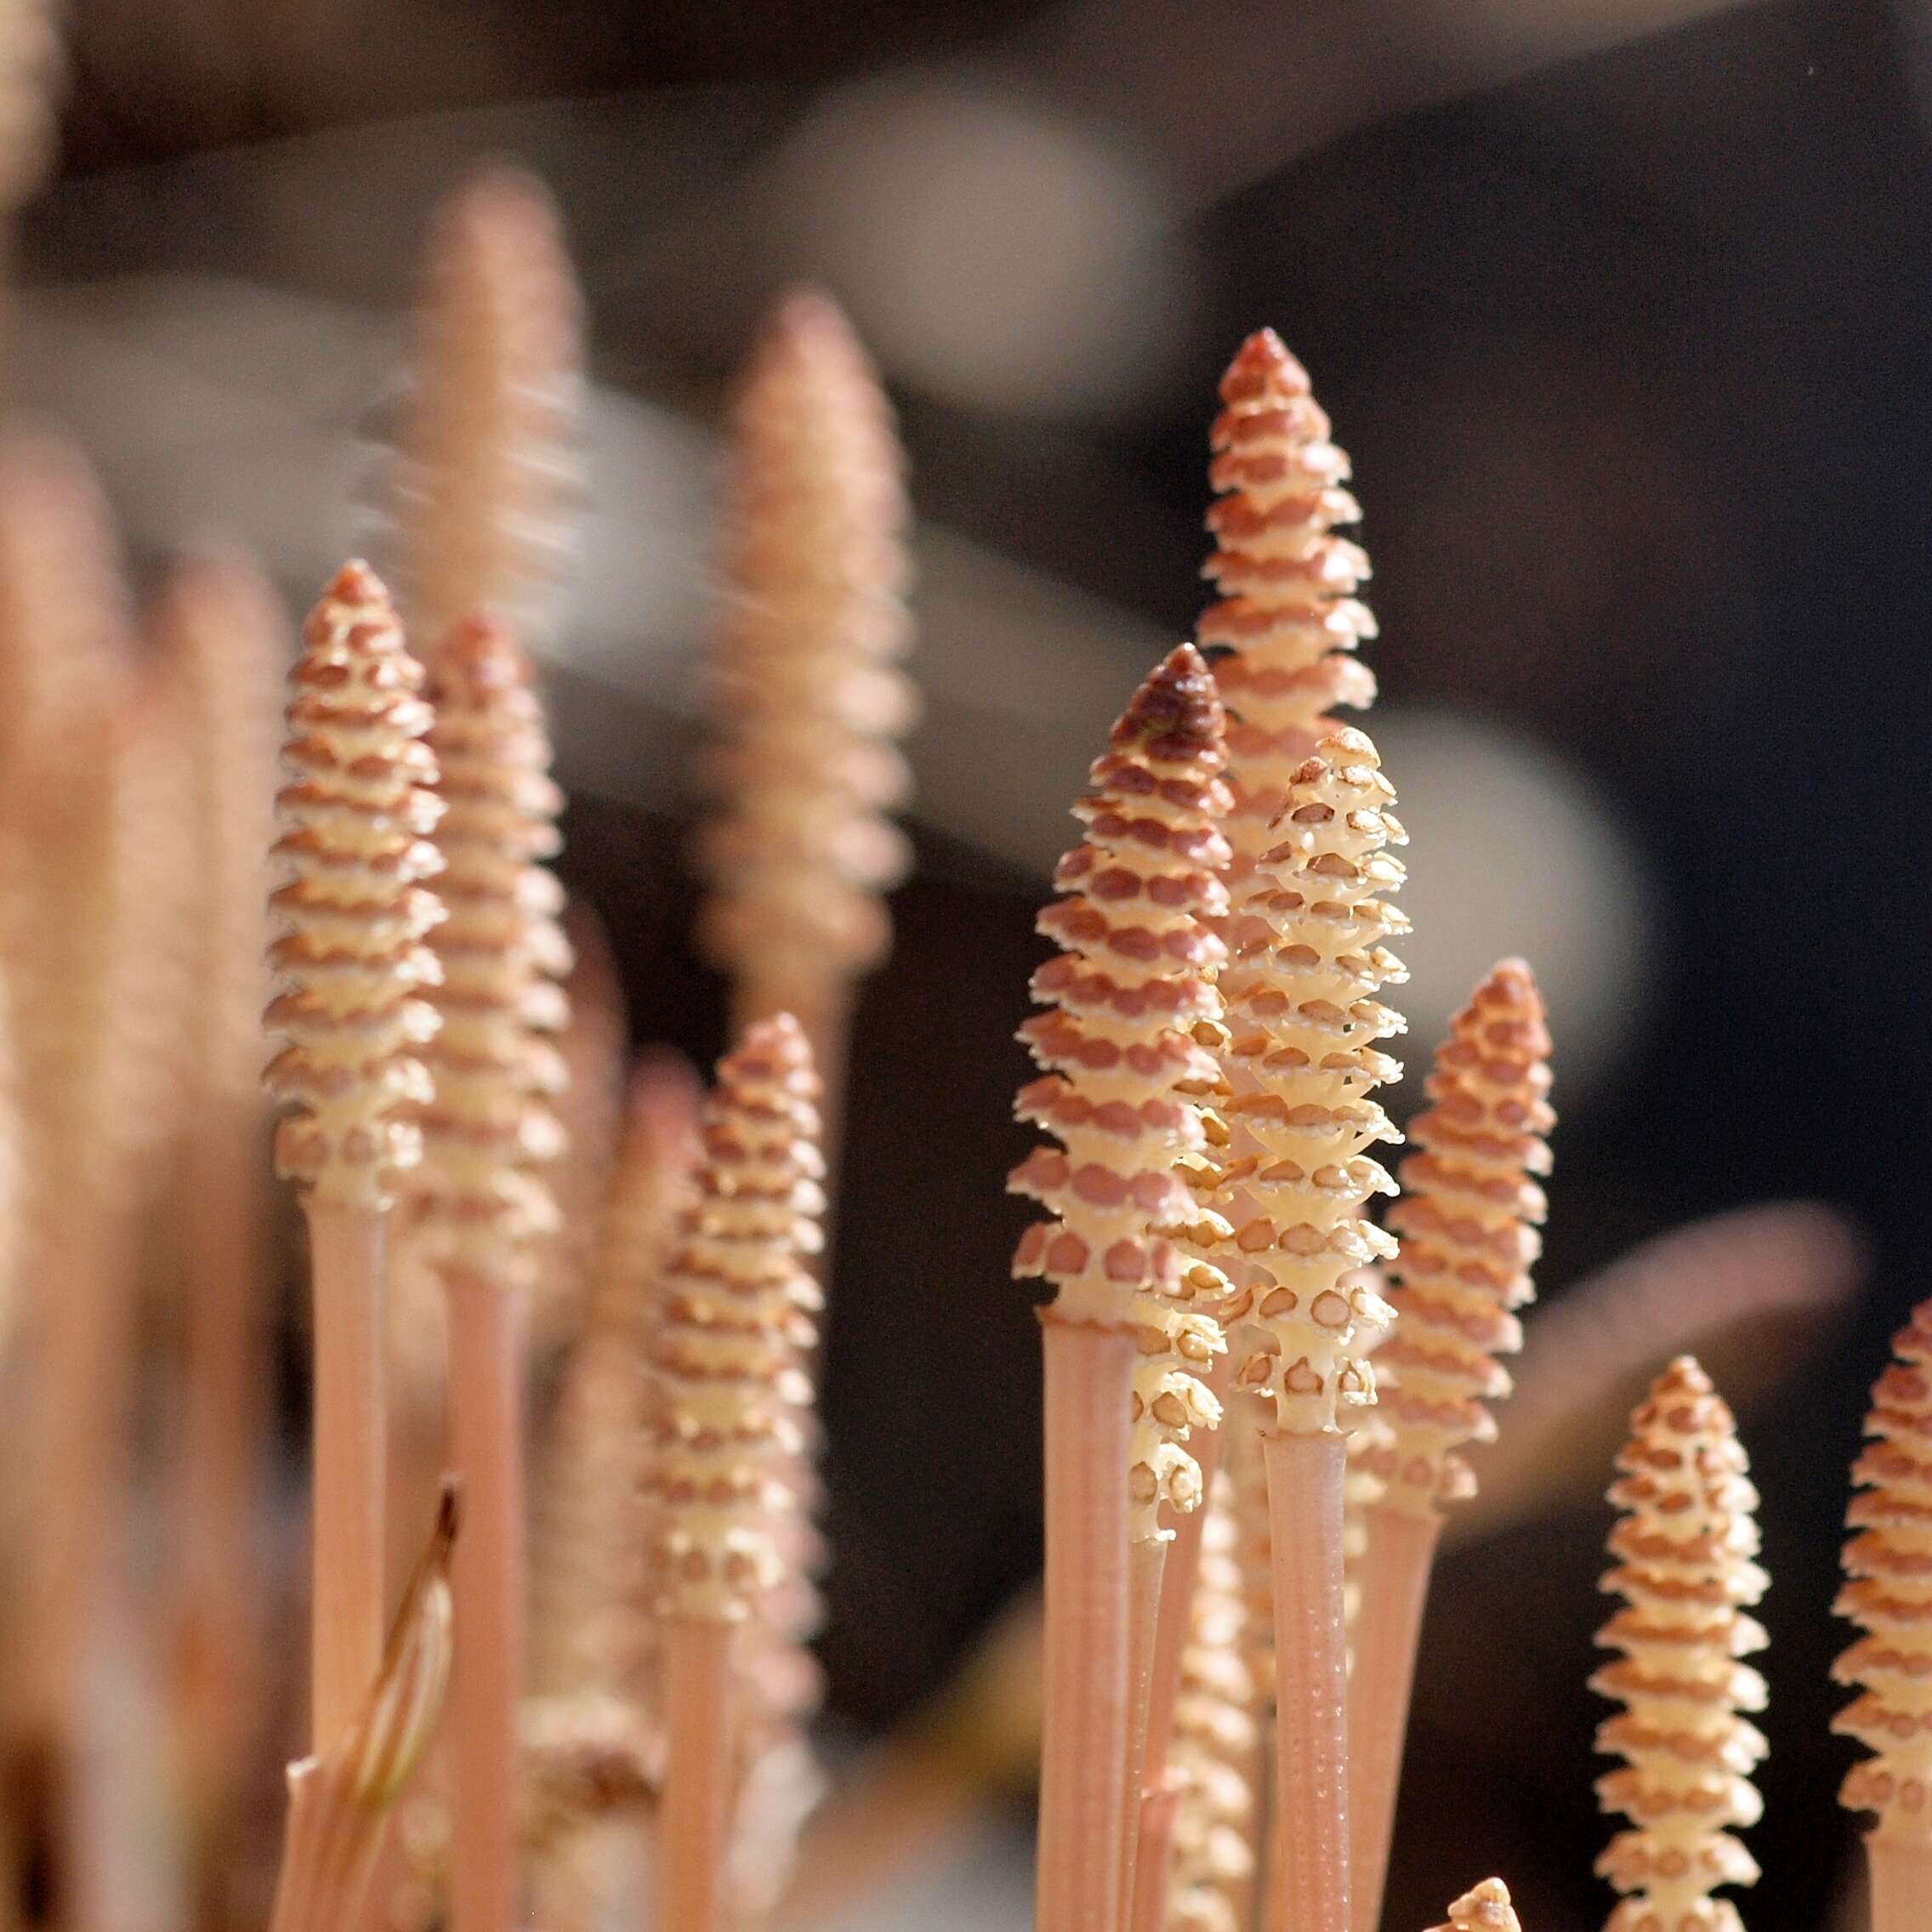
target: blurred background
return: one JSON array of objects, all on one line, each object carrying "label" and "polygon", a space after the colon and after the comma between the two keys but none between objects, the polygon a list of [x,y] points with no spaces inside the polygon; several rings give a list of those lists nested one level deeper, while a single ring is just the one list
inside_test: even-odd
[{"label": "blurred background", "polygon": [[[1639,1242],[1696,1216],[1784,1197],[1829,1203],[1871,1244],[1863,1289],[1837,1221],[1777,1222],[1750,1264],[1835,1312],[1753,1330],[1739,1406],[1764,1497],[1772,1688],[1759,1932],[1823,1923],[1848,1871],[1827,1668],[1845,1469],[1887,1335],[1924,1289],[1932,920],[1904,891],[1932,857],[1926,522],[1932,472],[1932,10],[1911,0],[1134,0],[613,5],[607,0],[75,0],[54,173],[20,224],[12,359],[18,402],[73,425],[99,463],[141,562],[208,528],[256,546],[297,608],[356,537],[362,430],[395,375],[426,211],[474,157],[507,153],[543,176],[563,208],[590,313],[592,504],[583,571],[552,663],[570,844],[562,869],[611,929],[637,1033],[709,1059],[722,1045],[722,989],[688,952],[687,766],[709,602],[713,435],[727,382],[765,304],[801,276],[832,290],[877,355],[901,411],[918,516],[917,876],[896,895],[897,949],[861,1005],[827,1361],[832,1709],[855,1748],[922,1710],[1037,1573],[1037,1332],[1006,1264],[1023,1213],[1000,1185],[1028,1139],[1009,1124],[1036,909],[1087,763],[1134,682],[1199,611],[1206,434],[1218,373],[1244,333],[1271,323],[1309,367],[1365,502],[1383,699],[1371,719],[1412,834],[1412,1065],[1491,959],[1520,951],[1543,978],[1558,1043],[1556,1174],[1543,1288],[1550,1302]],[[1551,1457],[1438,1572],[1387,1923],[1419,1927],[1468,1883],[1501,1869],[1540,1932],[1600,1922],[1588,1674],[1606,1512]],[[847,1927],[1023,1925],[1031,1793],[991,1746],[975,1762],[979,1806]],[[1577,1328],[1645,1367],[1642,1335]]]}]

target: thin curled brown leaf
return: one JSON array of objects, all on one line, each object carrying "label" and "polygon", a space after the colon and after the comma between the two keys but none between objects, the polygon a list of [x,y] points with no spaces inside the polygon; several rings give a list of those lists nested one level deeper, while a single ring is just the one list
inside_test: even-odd
[{"label": "thin curled brown leaf", "polygon": [[290,1767],[290,1811],[270,1932],[336,1932],[355,1923],[372,1876],[389,1816],[436,1733],[454,1645],[449,1565],[459,1519],[457,1485],[446,1478],[429,1543],[395,1619],[382,1668],[360,1715],[327,1752]]}]

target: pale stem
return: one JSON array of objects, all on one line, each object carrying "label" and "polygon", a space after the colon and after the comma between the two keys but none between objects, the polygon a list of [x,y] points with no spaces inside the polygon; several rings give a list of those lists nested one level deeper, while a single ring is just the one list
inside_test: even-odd
[{"label": "pale stem", "polygon": [[[1150,1736],[1150,1704],[1156,1655],[1159,1617],[1162,1601],[1162,1582],[1169,1552],[1168,1540],[1150,1537],[1129,1543],[1128,1718],[1126,1787],[1118,1828],[1122,1861],[1121,1895],[1123,1912],[1130,1912],[1135,1895],[1135,1864],[1139,1852]],[[1201,1515],[1198,1507],[1190,1517]]]},{"label": "pale stem", "polygon": [[259,1105],[222,1102],[206,1100],[185,1151],[181,1220],[185,1262],[180,1509],[180,1629],[190,1666],[182,1677],[182,1725],[198,1827],[220,1838],[264,1686],[257,1535],[267,1473],[270,1328],[264,1281],[264,1194]]},{"label": "pale stem", "polygon": [[385,1446],[387,1529],[385,1537],[390,1599],[388,1606],[390,1616],[437,1513],[448,1445],[446,1362],[442,1376],[431,1383],[413,1373],[403,1374],[392,1361],[387,1442]]},{"label": "pale stem", "polygon": [[354,1722],[381,1665],[385,1631],[384,1574],[384,1276],[386,1219],[377,1209],[324,1203],[311,1197],[306,1202],[313,1283],[311,1735],[316,1752],[326,1750]]},{"label": "pale stem", "polygon": [[1350,1932],[1350,1844],[1343,1502],[1347,1438],[1338,1434],[1298,1435],[1271,1430],[1263,1439],[1270,1507],[1276,1635],[1276,1829],[1281,1861],[1281,1894],[1272,1906],[1268,1932]]},{"label": "pale stem", "polygon": [[1130,1923],[1133,1932],[1162,1932],[1167,1922],[1168,1895],[1172,1875],[1174,1829],[1181,1794],[1178,1788],[1165,1788],[1148,1794],[1140,1804]]},{"label": "pale stem", "polygon": [[31,1842],[28,1853],[48,1875],[49,1924],[69,1928],[93,1924],[112,1894],[113,1865],[89,1839],[103,1804],[88,1800],[100,1789],[130,1790],[124,1768],[88,1783],[89,1668],[103,1636],[115,1556],[125,1528],[137,1311],[136,1220],[129,1206],[88,1198],[47,1225],[60,1246],[38,1264],[48,1268],[50,1288],[33,1311],[37,1384],[32,1393],[33,1461],[30,1467],[28,1600],[17,1656],[31,1662],[13,1676],[14,1747],[21,1757],[9,1770]]},{"label": "pale stem", "polygon": [[1271,1696],[1258,1704],[1255,1742],[1246,1767],[1253,1808],[1253,1867],[1247,1877],[1231,1889],[1238,1924],[1245,1928],[1259,1923],[1264,1926],[1272,1923],[1282,1891],[1279,1838],[1275,1828],[1274,1776],[1276,1730]]},{"label": "pale stem", "polygon": [[71,1736],[83,1690],[88,1649],[98,1629],[106,1565],[120,1526],[113,1502],[126,1473],[136,1315],[135,1237],[130,1211],[90,1201],[65,1218],[64,1238],[56,1261],[58,1291],[47,1294],[36,1310],[37,1480],[31,1535],[35,1580],[32,1623],[20,1653],[34,1661],[20,1688],[37,1726]]},{"label": "pale stem", "polygon": [[1923,1932],[1932,1924],[1932,1841],[1895,1838],[1875,1833],[1865,1839],[1871,1885],[1871,1932]]},{"label": "pale stem", "polygon": [[452,1579],[455,1647],[451,1683],[452,1753],[454,1787],[450,1894],[452,1932],[513,1932],[519,1921],[516,1725],[524,1648],[525,1558],[523,1442],[524,1312],[521,1296],[486,1276],[452,1268],[446,1272],[450,1368],[447,1401],[451,1461],[463,1486],[463,1528],[453,1551]]},{"label": "pale stem", "polygon": [[1351,1887],[1357,1932],[1373,1932],[1379,1922],[1394,1827],[1418,1650],[1441,1517],[1432,1509],[1426,1516],[1378,1504],[1366,1512],[1367,1544],[1361,1571],[1361,1606],[1354,1634],[1355,1664],[1349,1685],[1350,1801],[1352,1823]]},{"label": "pale stem", "polygon": [[733,1787],[732,1625],[721,1621],[673,1615],[664,1624],[664,1684],[667,1765],[658,1826],[660,1927],[681,1932],[721,1932],[726,1923],[723,1889]]},{"label": "pale stem", "polygon": [[1122,1923],[1120,1826],[1128,1786],[1129,1452],[1132,1382],[1138,1354],[1133,1333],[1063,1321],[1048,1310],[1043,1314],[1045,1384],[1045,1605],[1043,1733],[1036,1918],[1037,1932],[1119,1932]]}]

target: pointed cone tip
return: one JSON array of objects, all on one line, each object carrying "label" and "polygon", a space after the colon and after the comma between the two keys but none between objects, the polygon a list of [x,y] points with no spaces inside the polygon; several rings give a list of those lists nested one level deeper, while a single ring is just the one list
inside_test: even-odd
[{"label": "pointed cone tip", "polygon": [[366,560],[358,557],[346,560],[325,585],[318,601],[324,603],[375,603],[389,610],[393,605],[387,585]]},{"label": "pointed cone tip", "polygon": [[1372,736],[1361,726],[1347,724],[1335,724],[1326,730],[1316,746],[1315,755],[1327,762],[1341,759],[1380,766],[1379,752]]},{"label": "pointed cone tip", "polygon": [[452,200],[478,205],[499,199],[525,207],[539,207],[548,213],[554,207],[554,196],[541,176],[521,162],[505,156],[490,156],[479,160],[463,174],[452,193]]},{"label": "pointed cone tip", "polygon": [[789,1012],[781,1012],[748,1022],[736,1044],[717,1064],[718,1089],[727,1089],[746,1080],[776,1082],[795,1098],[815,1099],[822,1090],[810,1041],[797,1020]]},{"label": "pointed cone tip", "polygon": [[547,247],[555,244],[561,224],[554,196],[542,178],[523,165],[505,157],[492,156],[478,162],[455,182],[439,205],[435,224],[444,236],[489,247],[503,240],[518,247],[533,242]]},{"label": "pointed cone tip", "polygon": [[844,309],[829,292],[816,284],[801,283],[788,287],[780,293],[769,315],[768,327],[772,335],[798,341],[856,343],[855,331]]},{"label": "pointed cone tip", "polygon": [[1293,361],[1279,333],[1270,326],[1264,326],[1244,338],[1232,360],[1231,367],[1253,366],[1265,364],[1279,367],[1287,365]]},{"label": "pointed cone tip", "polygon": [[460,688],[465,694],[477,697],[500,691],[532,686],[535,678],[534,667],[509,624],[492,612],[474,612],[457,620],[437,647],[429,666],[432,683],[446,692]]},{"label": "pointed cone tip", "polygon": [[1696,1356],[1684,1353],[1672,1360],[1652,1384],[1651,1395],[1659,1396],[1681,1391],[1702,1395],[1714,1393],[1714,1386]]},{"label": "pointed cone tip", "polygon": [[787,1011],[781,1011],[747,1022],[733,1055],[777,1056],[800,1065],[810,1065],[811,1051],[802,1027],[794,1015]]},{"label": "pointed cone tip", "polygon": [[778,370],[804,372],[842,390],[850,384],[876,392],[881,384],[875,361],[844,310],[830,293],[815,285],[798,285],[784,291],[767,314],[754,345],[746,374],[754,384],[762,371]]},{"label": "pointed cone tip", "polygon": [[1529,962],[1516,955],[1498,960],[1476,987],[1472,1004],[1501,1003],[1520,1011],[1531,1011],[1540,1018],[1544,1009],[1540,987]]},{"label": "pointed cone tip", "polygon": [[1111,739],[1117,750],[1138,748],[1165,762],[1190,762],[1222,751],[1226,718],[1211,670],[1198,650],[1185,642],[1169,653],[1143,681],[1116,725]]},{"label": "pointed cone tip", "polygon": [[1272,327],[1264,327],[1247,336],[1229,363],[1221,381],[1220,392],[1225,402],[1250,401],[1275,391],[1308,394],[1310,385],[1306,371]]},{"label": "pointed cone tip", "polygon": [[1499,1878],[1486,1878],[1453,1902],[1449,1910],[1449,1926],[1437,1929],[1437,1932],[1520,1932],[1520,1924],[1507,1887]]}]

